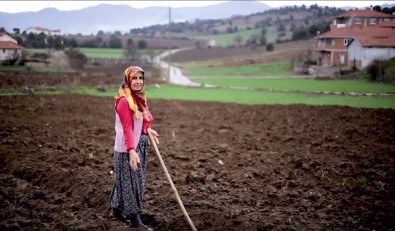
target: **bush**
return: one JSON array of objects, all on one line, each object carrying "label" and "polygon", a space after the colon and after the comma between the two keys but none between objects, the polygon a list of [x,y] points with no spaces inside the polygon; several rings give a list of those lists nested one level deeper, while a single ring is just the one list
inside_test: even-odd
[{"label": "bush", "polygon": [[87,62],[87,58],[80,50],[71,48],[64,51],[68,58],[69,58],[71,67],[80,70],[82,70]]},{"label": "bush", "polygon": [[274,51],[274,47],[272,43],[268,43],[266,46],[266,50],[269,51]]},{"label": "bush", "polygon": [[395,84],[395,58],[391,58],[393,59],[390,59],[385,67],[384,72],[384,78],[386,82],[391,82],[389,83]]},{"label": "bush", "polygon": [[389,60],[375,60],[370,64],[365,69],[368,74],[371,81],[378,81],[383,82],[394,83],[395,81],[395,58],[393,58]]}]

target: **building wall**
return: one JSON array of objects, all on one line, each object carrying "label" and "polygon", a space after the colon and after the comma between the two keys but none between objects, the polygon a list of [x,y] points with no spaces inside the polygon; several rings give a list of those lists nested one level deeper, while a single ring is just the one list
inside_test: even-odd
[{"label": "building wall", "polygon": [[22,57],[22,52],[21,50],[13,49],[0,49],[0,61],[3,61],[12,59],[16,57],[18,58]]},{"label": "building wall", "polygon": [[[363,28],[379,26],[382,23],[386,21],[393,21],[395,18],[390,15],[386,18],[380,17],[363,17],[357,16],[341,20],[340,19],[334,20],[332,24],[335,28],[348,27],[356,27]],[[375,19],[375,23],[373,24],[371,23],[371,19]]]},{"label": "building wall", "polygon": [[350,67],[354,63],[358,64],[355,66],[359,69],[362,69],[369,65],[372,61],[376,59],[381,60],[387,60],[391,58],[395,57],[395,48],[391,47],[387,47],[383,48],[379,47],[362,47],[360,43],[357,41],[353,41],[350,45],[348,51],[349,63]]},{"label": "building wall", "polygon": [[1,36],[0,37],[0,41],[10,41],[16,44],[17,44],[17,40],[16,40],[10,36],[6,34],[5,34]]},{"label": "building wall", "polygon": [[349,46],[348,50],[348,54],[350,67],[352,67],[355,63],[355,67],[360,70],[361,68],[362,70],[362,62],[363,50],[361,44],[356,40],[354,40]]}]

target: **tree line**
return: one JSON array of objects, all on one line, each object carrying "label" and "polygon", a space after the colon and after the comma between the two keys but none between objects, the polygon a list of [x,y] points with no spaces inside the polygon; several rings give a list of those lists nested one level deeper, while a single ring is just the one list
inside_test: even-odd
[{"label": "tree line", "polygon": [[95,36],[94,38],[81,41],[79,41],[73,36],[52,35],[48,35],[42,32],[38,34],[32,33],[27,33],[24,30],[21,34],[19,28],[13,28],[14,33],[10,33],[6,31],[4,27],[0,27],[0,32],[4,32],[8,33],[16,40],[18,44],[26,48],[47,48],[51,49],[62,50],[66,48],[124,48],[130,50],[132,46],[137,49],[147,49],[147,42],[143,39],[138,40],[136,44],[132,38],[128,38],[124,44],[119,34],[112,34],[107,42],[103,37],[105,36]]}]

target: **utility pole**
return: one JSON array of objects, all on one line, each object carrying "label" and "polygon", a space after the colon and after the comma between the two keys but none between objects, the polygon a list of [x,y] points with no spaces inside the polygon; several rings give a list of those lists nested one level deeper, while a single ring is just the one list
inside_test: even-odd
[{"label": "utility pole", "polygon": [[169,18],[168,35],[168,42],[169,40],[168,49],[168,82],[167,80],[168,84],[170,82],[171,66],[171,50],[172,46],[171,29],[171,6],[169,6]]}]

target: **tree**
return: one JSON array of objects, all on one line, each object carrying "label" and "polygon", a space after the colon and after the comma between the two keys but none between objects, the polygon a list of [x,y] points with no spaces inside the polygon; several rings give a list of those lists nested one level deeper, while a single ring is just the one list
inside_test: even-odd
[{"label": "tree", "polygon": [[55,36],[54,40],[53,43],[54,41],[53,47],[57,50],[62,50],[64,49],[64,45],[63,40],[61,36]]},{"label": "tree", "polygon": [[122,42],[120,38],[115,35],[111,35],[109,42],[109,47],[112,48],[122,48]]},{"label": "tree", "polygon": [[197,49],[201,49],[201,41],[200,40],[196,40],[195,42],[195,46],[196,44]]},{"label": "tree", "polygon": [[258,44],[259,44],[260,36],[259,34],[252,34],[250,37],[249,41],[248,39],[248,44],[250,45],[252,49],[255,49]]},{"label": "tree", "polygon": [[281,31],[285,31],[286,29],[284,25],[285,24],[281,24],[279,25],[277,30],[281,32]]},{"label": "tree", "polygon": [[18,28],[13,28],[14,33],[18,35],[20,34],[20,29]]},{"label": "tree", "polygon": [[377,5],[373,7],[373,10],[376,11],[381,12],[381,6]]},{"label": "tree", "polygon": [[71,66],[76,69],[83,69],[85,64],[87,63],[87,58],[80,50],[71,48],[64,51],[68,58],[69,58]]},{"label": "tree", "polygon": [[234,39],[234,40],[237,44],[240,48],[241,46],[241,44],[243,40],[243,37],[241,35],[237,35]]},{"label": "tree", "polygon": [[273,51],[274,49],[274,47],[272,43],[268,43],[266,46],[266,50],[269,51]]},{"label": "tree", "polygon": [[265,36],[261,37],[263,36],[261,36],[259,41],[261,46],[265,46],[267,42],[267,40]]},{"label": "tree", "polygon": [[266,30],[264,27],[261,31],[261,36],[266,36],[267,31]]},{"label": "tree", "polygon": [[125,50],[125,55],[126,57],[132,59],[130,60],[134,60],[136,51],[137,50],[132,39],[130,38],[128,38],[126,43]]},{"label": "tree", "polygon": [[144,40],[139,40],[138,43],[138,48],[141,49],[146,49],[147,47],[147,42]]},{"label": "tree", "polygon": [[309,29],[309,34],[315,36],[319,30],[319,27],[315,24],[313,25],[311,25]]},{"label": "tree", "polygon": [[76,39],[75,38],[71,38],[69,39],[64,39],[64,45],[67,47],[74,48],[78,47],[78,43]]},{"label": "tree", "polygon": [[48,36],[47,40],[46,41],[47,48],[53,48],[54,46],[54,38],[52,36]]},{"label": "tree", "polygon": [[100,36],[97,36],[95,40],[96,47],[101,47],[103,40],[104,39]]}]

